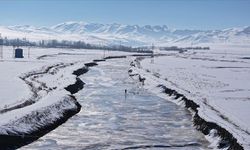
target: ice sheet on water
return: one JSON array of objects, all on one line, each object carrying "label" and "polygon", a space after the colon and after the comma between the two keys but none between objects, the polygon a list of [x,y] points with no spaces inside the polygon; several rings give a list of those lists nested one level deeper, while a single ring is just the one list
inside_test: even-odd
[{"label": "ice sheet on water", "polygon": [[[130,79],[127,73],[128,67],[124,62],[126,59],[121,60],[111,60],[107,63],[99,64],[96,68],[106,73],[102,76],[99,76],[99,72],[95,74],[95,69],[91,69],[87,74],[81,76],[82,81],[88,83],[89,78],[93,84],[90,85],[86,84],[84,90],[77,94],[77,97],[82,106],[82,111],[66,123],[42,138],[43,140],[48,139],[52,139],[56,140],[58,145],[51,145],[52,148],[59,149],[69,148],[76,149],[123,149],[141,146],[150,146],[157,149],[157,145],[168,146],[174,145],[180,147],[167,147],[174,149],[185,149],[189,148],[194,149],[207,149],[208,144],[203,135],[192,126],[191,117],[188,111],[149,92],[141,88]],[[108,88],[102,86],[102,82],[106,82],[106,78],[111,78],[114,84]],[[23,148],[32,148],[36,147],[36,143],[29,145]],[[125,100],[124,89],[129,91]],[[42,145],[44,141],[37,141]],[[113,63],[118,65],[111,67]],[[96,80],[92,80],[92,78],[96,78]]]}]

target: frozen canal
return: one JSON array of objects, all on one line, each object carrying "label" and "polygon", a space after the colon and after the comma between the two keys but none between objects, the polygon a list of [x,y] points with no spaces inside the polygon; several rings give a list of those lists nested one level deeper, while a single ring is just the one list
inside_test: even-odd
[{"label": "frozen canal", "polygon": [[[89,72],[80,77],[86,84],[83,90],[79,92],[76,96],[82,107],[81,112],[53,131],[33,143],[22,148],[23,149],[91,149],[95,150],[112,149],[178,149],[184,150],[191,149],[207,149],[208,144],[203,135],[192,126],[191,117],[190,113],[186,110],[164,99],[158,97],[149,92],[142,89],[141,85],[137,83],[129,77],[127,72],[129,65],[129,60],[123,59],[109,60],[106,62],[100,62],[98,66],[91,68]],[[127,89],[128,93],[125,99],[124,89]]]}]

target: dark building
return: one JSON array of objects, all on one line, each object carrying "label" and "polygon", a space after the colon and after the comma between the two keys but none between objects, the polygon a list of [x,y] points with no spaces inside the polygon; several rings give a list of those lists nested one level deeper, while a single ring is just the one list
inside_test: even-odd
[{"label": "dark building", "polygon": [[19,48],[18,48],[16,49],[15,50],[15,58],[24,58],[23,53],[23,49]]}]

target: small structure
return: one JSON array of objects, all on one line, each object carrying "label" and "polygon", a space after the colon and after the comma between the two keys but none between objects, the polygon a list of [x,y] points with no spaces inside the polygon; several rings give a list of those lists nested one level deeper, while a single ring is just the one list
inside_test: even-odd
[{"label": "small structure", "polygon": [[16,47],[15,52],[14,58],[24,58],[23,53],[23,49],[19,48],[17,48]]}]

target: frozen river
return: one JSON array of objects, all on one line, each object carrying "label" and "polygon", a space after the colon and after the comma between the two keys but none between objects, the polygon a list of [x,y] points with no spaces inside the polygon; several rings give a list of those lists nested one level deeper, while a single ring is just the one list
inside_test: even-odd
[{"label": "frozen river", "polygon": [[[100,62],[98,66],[91,68],[89,72],[80,77],[86,83],[84,89],[76,95],[79,102],[82,106],[82,110],[75,116],[70,119],[64,124],[33,143],[22,148],[23,149],[49,149],[53,150],[62,149],[91,149],[95,150],[112,149],[175,149],[185,150],[190,149],[208,149],[208,143],[202,134],[192,126],[191,115],[186,109],[159,97],[143,89],[141,85],[129,77],[127,72],[129,68],[129,60],[125,59],[118,59],[114,60],[109,60],[105,62]],[[127,89],[127,95],[125,98],[125,89]]]}]

